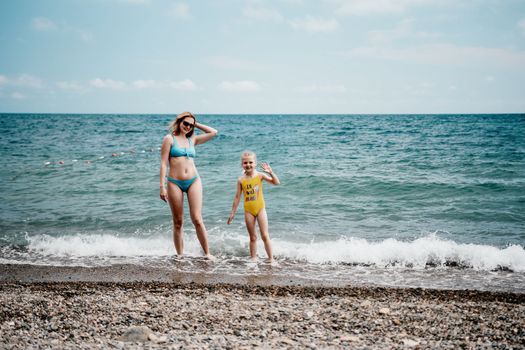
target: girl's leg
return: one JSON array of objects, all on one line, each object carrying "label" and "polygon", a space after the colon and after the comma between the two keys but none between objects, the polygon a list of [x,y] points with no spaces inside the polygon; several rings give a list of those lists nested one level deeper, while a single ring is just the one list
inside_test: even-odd
[{"label": "girl's leg", "polygon": [[177,185],[168,182],[168,200],[171,210],[172,214],[173,226],[173,238],[176,251],[178,255],[182,255],[183,253],[183,193]]},{"label": "girl's leg", "polygon": [[255,223],[256,225],[256,218],[251,214],[247,212],[245,212],[245,221],[247,230],[249,234],[250,242],[250,255],[252,260],[256,260],[256,245],[257,241]]},{"label": "girl's leg", "polygon": [[262,208],[257,217],[257,221],[259,226],[259,228],[261,235],[265,248],[269,260],[273,260],[273,256],[271,243],[269,235],[267,214],[265,208]]},{"label": "girl's leg", "polygon": [[188,199],[191,219],[195,227],[196,231],[197,237],[206,256],[210,256],[208,245],[207,236],[207,232],[203,221],[202,214],[202,183],[199,177],[190,187],[188,190]]}]

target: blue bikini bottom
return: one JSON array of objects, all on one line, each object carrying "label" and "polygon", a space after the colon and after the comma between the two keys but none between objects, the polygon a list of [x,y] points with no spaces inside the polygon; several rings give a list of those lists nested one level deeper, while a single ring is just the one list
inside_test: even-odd
[{"label": "blue bikini bottom", "polygon": [[185,180],[180,180],[169,177],[167,177],[167,180],[175,184],[184,192],[188,192],[189,189],[194,182],[198,177],[198,175],[197,175],[193,177],[193,178]]}]

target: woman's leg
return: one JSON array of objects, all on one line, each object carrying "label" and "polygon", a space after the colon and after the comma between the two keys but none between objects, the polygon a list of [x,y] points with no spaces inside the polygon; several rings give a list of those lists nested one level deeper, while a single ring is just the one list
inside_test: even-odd
[{"label": "woman's leg", "polygon": [[173,222],[173,238],[176,251],[178,255],[182,255],[183,253],[183,193],[178,186],[172,183],[168,182],[168,201],[171,209]]},{"label": "woman's leg", "polygon": [[206,256],[210,256],[207,239],[207,232],[203,221],[202,214],[202,182],[199,176],[193,183],[188,190],[188,199],[191,219],[195,227],[196,231],[197,237]]},{"label": "woman's leg", "polygon": [[261,234],[261,238],[263,241],[267,255],[269,259],[269,260],[273,260],[273,256],[271,243],[269,235],[267,214],[265,208],[262,208],[257,216],[257,220],[259,227],[260,232]]},{"label": "woman's leg", "polygon": [[249,234],[250,242],[249,247],[250,245],[250,255],[252,260],[256,260],[256,252],[257,248],[256,243],[257,243],[256,230],[255,223],[256,225],[256,218],[251,214],[247,212],[245,212],[245,221],[247,230]]}]

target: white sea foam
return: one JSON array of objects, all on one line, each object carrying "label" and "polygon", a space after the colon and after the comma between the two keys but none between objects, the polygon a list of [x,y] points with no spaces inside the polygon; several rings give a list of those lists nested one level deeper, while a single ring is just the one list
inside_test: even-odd
[{"label": "white sea foam", "polygon": [[[380,267],[399,266],[420,269],[432,266],[456,265],[481,270],[508,269],[518,272],[525,272],[525,250],[520,246],[516,245],[500,248],[488,245],[470,244],[463,244],[440,238],[435,235],[430,235],[411,241],[401,241],[392,238],[377,242],[373,242],[360,238],[341,238],[331,241],[298,243],[277,239],[273,240],[274,253],[277,257],[308,262],[313,264],[338,263],[365,265],[372,265]],[[29,253],[37,253],[44,256],[63,257],[93,257],[99,258],[122,257],[166,257],[174,255],[173,242],[167,236],[139,237],[124,237],[107,234],[95,235],[78,235],[53,237],[45,235],[29,237]],[[213,251],[228,255],[248,255],[248,238],[244,235],[212,234],[210,238],[210,246]],[[185,253],[197,256],[201,255],[200,245],[192,234],[185,237]],[[260,255],[264,257],[264,248],[259,240],[258,250]]]},{"label": "white sea foam", "polygon": [[[96,235],[94,234],[86,235],[79,234],[71,236],[64,236],[54,237],[46,235],[29,237],[29,251],[45,255],[60,257],[112,257],[117,256],[121,257],[150,256],[172,256],[174,252],[173,242],[166,237],[152,237],[148,238],[130,237],[123,237],[107,234]],[[185,248],[191,255],[192,251],[198,252],[197,247],[191,244],[187,244]]]},{"label": "white sea foam", "polygon": [[521,272],[525,271],[525,250],[520,246],[514,245],[501,249],[493,246],[473,244],[461,244],[448,240],[441,239],[432,234],[412,241],[400,241],[392,238],[377,242],[370,242],[364,239],[356,238],[343,238],[333,241],[302,243],[275,242],[274,253],[294,259],[302,260],[314,263],[340,263],[374,265],[380,267],[393,265],[416,268],[424,268],[429,265],[440,266],[455,264],[464,267],[468,267],[479,270],[492,270],[500,268],[505,268]]}]

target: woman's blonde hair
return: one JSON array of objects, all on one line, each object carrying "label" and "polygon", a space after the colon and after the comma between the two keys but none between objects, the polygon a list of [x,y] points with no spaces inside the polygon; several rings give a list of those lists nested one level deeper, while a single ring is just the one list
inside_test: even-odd
[{"label": "woman's blonde hair", "polygon": [[[193,118],[195,124],[196,120],[196,119],[194,115],[190,112],[186,111],[179,114],[176,117],[169,125],[169,129],[171,134],[179,134],[180,132],[180,124],[184,119],[188,117]],[[192,136],[194,131],[195,127],[186,135],[188,138]]]}]

